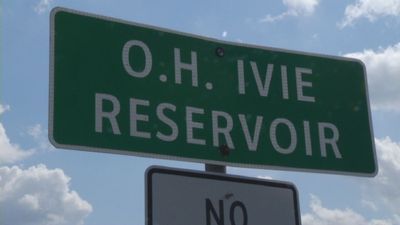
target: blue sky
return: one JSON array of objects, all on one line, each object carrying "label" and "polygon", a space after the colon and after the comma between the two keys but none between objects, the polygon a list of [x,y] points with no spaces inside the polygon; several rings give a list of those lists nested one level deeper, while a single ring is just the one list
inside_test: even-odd
[{"label": "blue sky", "polygon": [[347,176],[237,168],[228,167],[228,173],[257,177],[266,177],[293,182],[299,191],[302,219],[304,225],[327,224],[338,224],[399,225],[400,219],[400,131],[400,0],[375,1],[371,0],[332,1],[326,0],[220,1],[178,1],[90,0],[2,0],[0,6],[1,21],[0,134],[0,223],[6,225],[31,224],[83,224],[90,225],[121,224],[144,224],[144,173],[147,167],[154,165],[203,170],[203,164],[163,160],[138,157],[57,149],[51,146],[47,138],[48,111],[49,63],[49,12],[55,5],[82,11],[228,41],[338,56],[346,56],[361,59],[366,65],[376,146],[380,171],[375,178],[363,178]]}]

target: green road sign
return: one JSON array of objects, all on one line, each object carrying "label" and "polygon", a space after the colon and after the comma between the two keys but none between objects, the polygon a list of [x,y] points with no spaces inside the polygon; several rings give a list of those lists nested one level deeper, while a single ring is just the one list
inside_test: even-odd
[{"label": "green road sign", "polygon": [[51,142],[57,147],[102,152],[175,159],[232,166],[255,167],[372,176],[376,174],[377,168],[364,64],[354,59],[305,53],[221,41],[69,10],[57,8],[52,11],[51,20],[50,110],[49,115],[49,133]]}]

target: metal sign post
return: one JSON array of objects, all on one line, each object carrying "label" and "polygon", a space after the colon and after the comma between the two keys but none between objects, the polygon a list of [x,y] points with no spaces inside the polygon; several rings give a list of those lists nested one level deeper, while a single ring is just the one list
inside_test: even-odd
[{"label": "metal sign post", "polygon": [[205,171],[208,172],[212,172],[217,173],[226,174],[226,166],[217,165],[211,164],[205,164]]}]

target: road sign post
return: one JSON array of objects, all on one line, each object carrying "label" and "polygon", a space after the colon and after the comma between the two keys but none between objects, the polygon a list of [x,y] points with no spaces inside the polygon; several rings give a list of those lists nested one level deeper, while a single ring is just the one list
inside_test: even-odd
[{"label": "road sign post", "polygon": [[203,173],[185,170],[156,167],[152,167],[146,171],[146,225],[153,225],[232,225],[262,225],[267,224],[300,225],[300,214],[297,191],[294,185],[290,183],[250,178],[212,173]]},{"label": "road sign post", "polygon": [[51,49],[49,131],[50,139],[55,147],[183,160],[210,164],[347,174],[365,176],[375,176],[377,169],[364,64],[357,60],[227,42],[65,9],[55,8],[51,15]]}]

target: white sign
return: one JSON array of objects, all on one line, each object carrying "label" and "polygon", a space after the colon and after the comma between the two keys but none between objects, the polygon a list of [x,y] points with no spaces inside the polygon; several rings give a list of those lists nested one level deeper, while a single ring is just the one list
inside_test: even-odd
[{"label": "white sign", "polygon": [[290,183],[220,174],[199,172],[158,167],[150,167],[146,173],[146,218],[147,225],[265,225],[269,224],[278,225],[300,225],[300,216],[297,191],[294,185]]}]

